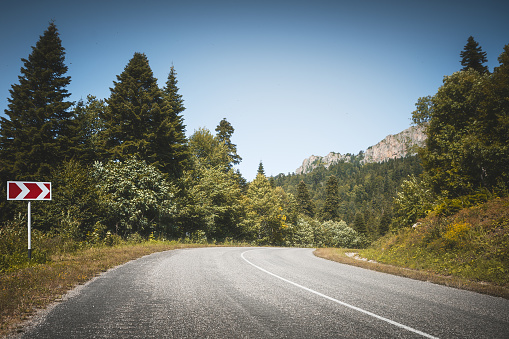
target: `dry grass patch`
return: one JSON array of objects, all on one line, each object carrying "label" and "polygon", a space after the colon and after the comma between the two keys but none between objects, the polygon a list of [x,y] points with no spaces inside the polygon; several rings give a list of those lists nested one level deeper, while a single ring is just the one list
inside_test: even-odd
[{"label": "dry grass patch", "polygon": [[205,246],[192,244],[183,244],[175,242],[150,241],[139,244],[123,245],[112,247],[95,247],[73,253],[54,255],[50,262],[6,273],[0,273],[0,336],[4,335],[13,330],[24,320],[30,317],[38,309],[43,308],[53,301],[59,298],[69,290],[79,284],[86,282],[100,273],[131,260],[156,252],[181,248]]}]

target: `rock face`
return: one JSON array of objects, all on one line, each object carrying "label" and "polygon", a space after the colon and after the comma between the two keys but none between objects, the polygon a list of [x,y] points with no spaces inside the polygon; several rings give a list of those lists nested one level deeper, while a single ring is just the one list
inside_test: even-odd
[{"label": "rock face", "polygon": [[426,137],[422,127],[413,126],[395,135],[389,135],[377,144],[367,149],[364,154],[364,162],[382,162],[389,159],[393,159],[403,157],[410,154],[414,154],[415,152],[414,146],[423,146]]},{"label": "rock face", "polygon": [[417,126],[411,126],[411,127],[395,135],[389,135],[380,142],[364,151],[360,151],[358,155],[347,154],[343,155],[339,153],[331,152],[324,157],[313,155],[303,161],[302,165],[296,170],[295,174],[303,174],[311,172],[315,168],[321,166],[327,168],[332,165],[342,161],[348,162],[360,157],[361,162],[367,163],[374,162],[382,162],[391,159],[404,157],[415,153],[415,146],[423,146],[426,138],[423,127]]}]

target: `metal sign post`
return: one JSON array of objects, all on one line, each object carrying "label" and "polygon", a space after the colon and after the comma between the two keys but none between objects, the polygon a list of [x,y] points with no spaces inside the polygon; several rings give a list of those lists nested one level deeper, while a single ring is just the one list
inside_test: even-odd
[{"label": "metal sign post", "polygon": [[31,201],[28,201],[28,259],[31,260]]},{"label": "metal sign post", "polygon": [[24,200],[28,201],[28,258],[31,259],[32,248],[31,247],[31,200],[51,200],[51,182],[31,182],[11,181],[7,181],[7,200]]}]

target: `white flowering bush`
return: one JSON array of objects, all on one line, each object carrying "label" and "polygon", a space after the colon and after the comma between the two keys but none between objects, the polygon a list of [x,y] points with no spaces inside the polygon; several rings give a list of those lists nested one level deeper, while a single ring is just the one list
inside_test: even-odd
[{"label": "white flowering bush", "polygon": [[167,224],[176,213],[175,200],[176,188],[164,178],[163,174],[153,166],[149,165],[144,161],[133,158],[125,161],[110,161],[105,164],[97,161],[93,167],[93,173],[99,193],[99,201],[106,211],[107,218],[106,223],[109,229],[124,236],[134,233],[138,233],[145,236],[153,232],[157,234],[164,233],[167,228]]},{"label": "white flowering bush", "polygon": [[293,241],[292,245],[298,246],[309,247],[314,246],[315,242],[315,233],[313,225],[316,221],[310,218],[302,217],[297,219],[297,224],[293,227],[293,235],[292,239]]},{"label": "white flowering bush", "polygon": [[359,235],[357,231],[348,226],[345,221],[342,220],[338,222],[336,221],[327,221],[322,224],[325,234],[325,241],[324,245],[328,247],[334,247],[353,248],[363,246],[363,238]]}]

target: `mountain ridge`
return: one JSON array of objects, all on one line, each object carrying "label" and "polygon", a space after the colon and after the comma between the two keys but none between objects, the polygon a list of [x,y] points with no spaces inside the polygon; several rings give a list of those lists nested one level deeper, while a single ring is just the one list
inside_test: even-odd
[{"label": "mountain ridge", "polygon": [[408,155],[415,154],[415,146],[422,147],[426,138],[424,131],[424,127],[420,126],[412,126],[394,135],[389,135],[375,145],[369,147],[365,150],[359,152],[356,156],[350,153],[344,154],[331,152],[325,156],[317,156],[313,155],[303,160],[302,165],[294,172],[297,174],[305,174],[310,172],[320,166],[328,167],[342,161],[349,162],[359,158],[362,163],[382,162],[390,159],[394,159],[404,157]]}]

